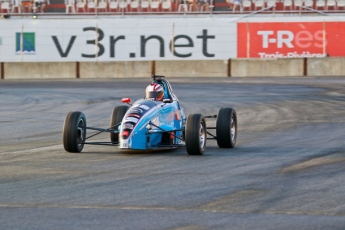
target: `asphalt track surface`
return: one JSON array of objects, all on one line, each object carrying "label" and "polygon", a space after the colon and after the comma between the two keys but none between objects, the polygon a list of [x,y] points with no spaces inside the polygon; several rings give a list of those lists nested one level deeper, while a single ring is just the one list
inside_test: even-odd
[{"label": "asphalt track surface", "polygon": [[[187,114],[198,113],[213,115],[222,107],[235,107],[238,115],[238,142],[234,149],[219,149],[214,141],[208,141],[205,156],[189,156],[184,148],[161,152],[121,152],[117,147],[101,146],[85,146],[82,153],[66,153],[62,145],[62,129],[64,118],[69,111],[84,111],[89,126],[108,127],[113,107],[119,105],[122,97],[140,98],[144,97],[144,90],[150,79],[59,80],[43,81],[34,80],[0,81],[0,229],[129,229],[186,230],[235,229],[345,229],[345,78],[240,78],[194,79],[173,78],[169,80]],[[109,139],[107,133],[95,139]]]}]

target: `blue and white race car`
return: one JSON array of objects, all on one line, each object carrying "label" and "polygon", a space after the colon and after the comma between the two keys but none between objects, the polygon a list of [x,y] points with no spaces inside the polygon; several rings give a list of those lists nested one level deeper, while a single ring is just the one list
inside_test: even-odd
[{"label": "blue and white race car", "polygon": [[[206,116],[199,114],[192,114],[186,117],[177,97],[174,93],[170,84],[164,76],[153,75],[153,82],[148,87],[145,99],[139,99],[130,105],[130,98],[123,98],[121,102],[129,104],[127,105],[116,106],[113,110],[110,121],[110,127],[106,129],[87,126],[85,115],[81,112],[77,111],[68,113],[65,119],[63,129],[63,141],[64,149],[68,152],[81,152],[85,144],[119,146],[120,149],[135,150],[146,150],[173,149],[179,147],[185,147],[189,155],[203,155],[205,150],[207,139],[217,140],[217,143],[220,148],[234,148],[237,138],[237,117],[235,109],[231,108],[220,108],[218,115]],[[89,139],[103,132],[110,132],[110,142],[90,142]],[[207,118],[217,118],[216,127],[207,127],[206,122]],[[90,130],[99,131],[87,137],[86,130]],[[215,135],[208,131],[212,129],[215,130]],[[207,134],[210,136],[208,139]]]}]

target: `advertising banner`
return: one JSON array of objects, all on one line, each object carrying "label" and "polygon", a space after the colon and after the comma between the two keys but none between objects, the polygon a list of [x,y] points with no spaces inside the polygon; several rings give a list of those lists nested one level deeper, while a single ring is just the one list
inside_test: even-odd
[{"label": "advertising banner", "polygon": [[316,58],[329,56],[336,57],[345,56],[344,42],[345,40],[345,22],[248,22],[238,23],[237,33],[238,37],[237,56],[239,58],[299,58],[303,57],[310,58]]},{"label": "advertising banner", "polygon": [[237,24],[227,19],[221,18],[113,18],[109,19],[38,19],[34,20],[22,19],[16,19],[0,20],[0,62],[66,62],[125,61],[160,60],[221,60],[237,57],[236,50],[237,39],[236,32]]},{"label": "advertising banner", "polygon": [[345,39],[345,21],[320,21],[320,17],[307,18],[300,22],[295,18],[279,18],[283,21],[276,22],[269,18],[246,22],[238,22],[233,18],[226,17],[202,18],[184,18],[160,17],[151,18],[144,17],[140,18],[78,19],[14,19],[0,20],[0,62],[96,62],[129,61],[174,60],[226,60],[232,58],[316,58],[328,56],[335,57],[345,57],[344,43]]}]

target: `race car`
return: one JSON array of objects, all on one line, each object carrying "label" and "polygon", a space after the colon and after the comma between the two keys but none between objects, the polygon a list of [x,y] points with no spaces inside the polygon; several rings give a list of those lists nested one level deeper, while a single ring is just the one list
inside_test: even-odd
[{"label": "race car", "polygon": [[[122,102],[128,104],[114,107],[110,120],[110,127],[105,129],[103,128],[96,128],[87,126],[85,114],[79,111],[69,112],[66,116],[63,127],[63,143],[64,149],[68,152],[81,152],[85,144],[94,145],[104,145],[117,146],[121,149],[132,150],[153,150],[174,149],[180,147],[185,147],[189,155],[203,155],[206,147],[206,141],[209,139],[216,140],[219,148],[234,148],[237,138],[237,119],[236,110],[232,108],[221,108],[217,115],[205,116],[201,114],[191,114],[186,117],[178,99],[174,93],[170,84],[164,76],[158,75],[152,75],[153,81],[147,88],[145,98],[137,100],[132,105],[130,98],[123,98]],[[110,132],[110,141],[106,142],[89,141],[89,139],[103,132]],[[217,118],[216,127],[207,127],[206,119]],[[86,130],[98,131],[87,137]],[[208,130],[216,130],[214,135]]]}]

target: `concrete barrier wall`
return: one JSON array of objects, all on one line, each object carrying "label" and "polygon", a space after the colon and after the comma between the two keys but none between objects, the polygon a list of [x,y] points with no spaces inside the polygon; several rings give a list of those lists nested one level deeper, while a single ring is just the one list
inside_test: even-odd
[{"label": "concrete barrier wall", "polygon": [[4,78],[7,79],[52,79],[71,78],[75,78],[76,74],[76,63],[33,63],[4,63]]},{"label": "concrete barrier wall", "polygon": [[231,76],[236,77],[264,77],[269,76],[269,77],[292,76],[303,76],[304,70],[304,59],[278,59],[274,60],[270,59],[237,59],[231,61]]},{"label": "concrete barrier wall", "polygon": [[134,78],[151,76],[152,68],[152,61],[140,61],[134,62],[108,62],[86,63],[80,63],[79,70],[80,68],[80,78],[122,78],[129,77]]},{"label": "concrete barrier wall", "polygon": [[307,71],[307,75],[310,76],[345,76],[345,58],[324,58],[322,59],[308,59]]},{"label": "concrete barrier wall", "polygon": [[169,77],[226,77],[230,76],[235,77],[256,77],[305,76],[345,76],[345,58],[337,58],[305,59],[301,58],[299,59],[279,59],[275,60],[247,59],[240,59],[216,61],[156,61],[120,62],[76,63],[72,62],[56,63],[2,63],[0,66],[1,77],[5,79],[42,79],[81,78],[124,78],[128,77],[133,78],[147,77],[154,73],[168,76]]},{"label": "concrete barrier wall", "polygon": [[218,61],[155,61],[155,73],[157,74],[169,76],[174,77],[226,77],[228,70],[228,60],[221,61],[217,60]]}]

